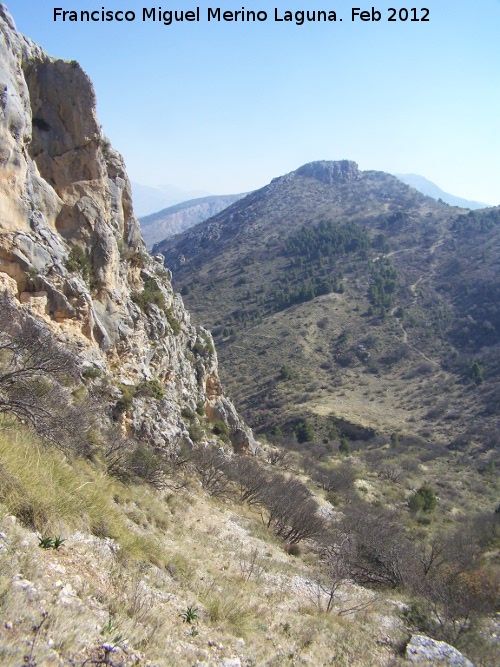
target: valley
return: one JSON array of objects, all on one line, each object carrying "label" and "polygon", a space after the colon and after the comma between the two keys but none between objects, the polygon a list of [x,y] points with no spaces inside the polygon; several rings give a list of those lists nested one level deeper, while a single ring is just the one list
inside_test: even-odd
[{"label": "valley", "polygon": [[0,4],[0,81],[3,88],[0,127],[0,662],[7,667],[82,667],[99,664],[114,667],[409,667],[413,664],[496,667],[500,660],[500,518],[498,469],[500,209],[469,211],[433,201],[384,172],[361,171],[352,160],[312,162],[277,178],[177,236],[158,243],[149,256],[133,207],[131,186],[122,159],[97,122],[95,87],[77,62],[53,58],[19,32],[5,6]]},{"label": "valley", "polygon": [[[165,264],[173,269],[174,283],[198,321],[210,327],[216,339],[224,380],[248,421],[267,435],[277,428],[290,434],[297,419],[305,416],[337,418],[374,429],[380,433],[419,436],[445,446],[465,432],[475,432],[481,448],[497,427],[498,413],[490,398],[498,393],[498,337],[485,338],[481,323],[475,324],[477,338],[466,343],[458,333],[474,315],[465,310],[459,291],[462,283],[484,291],[489,280],[476,258],[487,254],[498,282],[494,248],[499,247],[497,223],[476,236],[474,250],[464,230],[476,214],[431,200],[386,174],[358,171],[354,163],[314,163],[280,178],[206,222],[156,247],[165,254]],[[480,364],[488,383],[472,383],[467,374],[474,363]],[[497,318],[496,305],[490,297],[483,321]],[[497,208],[476,215],[498,219]],[[279,378],[283,365],[288,369],[287,378]],[[318,419],[317,429],[324,429],[324,420]],[[341,234],[352,234],[352,242]]]}]

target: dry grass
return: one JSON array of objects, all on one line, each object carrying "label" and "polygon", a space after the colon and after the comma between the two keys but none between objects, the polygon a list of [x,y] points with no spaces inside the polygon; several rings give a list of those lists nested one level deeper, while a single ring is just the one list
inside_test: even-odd
[{"label": "dry grass", "polygon": [[[231,505],[206,497],[193,479],[188,489],[165,493],[141,486],[126,486],[103,474],[97,464],[78,460],[68,462],[56,451],[45,449],[27,430],[0,430],[0,468],[9,485],[2,484],[0,514],[0,609],[4,623],[0,629],[0,661],[8,667],[18,667],[30,651],[34,637],[33,627],[39,625],[44,611],[48,615],[36,639],[34,655],[39,665],[80,665],[88,658],[97,659],[102,644],[122,635],[115,659],[127,667],[133,664],[184,667],[204,663],[216,667],[225,658],[239,657],[242,665],[276,666],[293,665],[346,665],[358,667],[405,664],[398,652],[406,634],[397,605],[375,599],[373,593],[347,586],[328,615],[314,585],[315,560],[305,546],[299,558],[286,554],[281,543],[264,528],[257,513],[250,508]],[[59,550],[40,550],[35,530],[52,535],[61,534],[67,540]],[[191,624],[183,622],[182,615],[188,607],[196,609],[198,618]],[[379,479],[375,476],[364,481],[372,494]],[[362,602],[373,599],[373,603],[364,609]],[[359,611],[345,611],[362,603]]]}]

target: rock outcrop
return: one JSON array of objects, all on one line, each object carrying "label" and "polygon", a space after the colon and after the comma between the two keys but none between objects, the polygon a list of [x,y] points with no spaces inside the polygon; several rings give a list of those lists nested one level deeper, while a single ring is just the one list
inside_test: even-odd
[{"label": "rock outcrop", "polygon": [[359,172],[358,165],[353,161],[343,160],[341,161],[317,161],[306,164],[299,168],[296,172],[299,175],[311,177],[316,179],[328,185],[336,183],[344,183],[348,181],[357,180],[359,177]]},{"label": "rock outcrop", "polygon": [[[149,258],[133,211],[130,186],[122,159],[102,133],[95,111],[95,93],[91,82],[77,62],[51,59],[40,47],[18,33],[6,7],[0,3],[0,287],[22,308],[30,309],[48,323],[58,340],[77,349],[82,368],[94,367],[106,376],[111,396],[119,394],[118,387],[155,381],[161,389],[161,398],[137,401],[132,410],[122,416],[123,428],[146,437],[157,446],[171,448],[189,435],[182,413],[204,405],[207,413],[226,420],[231,438],[239,450],[250,450],[254,443],[251,431],[243,424],[231,402],[223,396],[218,379],[217,358],[209,332],[192,326],[180,296],[173,293],[170,272],[162,267],[162,257]],[[214,382],[220,389],[213,391]]]},{"label": "rock outcrop", "polygon": [[473,663],[460,653],[457,649],[442,641],[435,640],[423,635],[413,635],[406,649],[406,659],[414,663],[423,662],[442,665],[449,667],[474,667]]}]

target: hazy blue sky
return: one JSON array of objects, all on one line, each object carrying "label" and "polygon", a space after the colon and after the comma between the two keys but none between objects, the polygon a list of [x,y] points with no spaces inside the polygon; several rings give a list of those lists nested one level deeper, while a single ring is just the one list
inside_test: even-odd
[{"label": "hazy blue sky", "polygon": [[[236,0],[199,4],[202,21],[166,26],[159,22],[142,23],[142,7],[187,10],[198,6],[185,0],[153,4],[135,0],[42,0],[11,0],[6,3],[20,31],[32,38],[53,56],[78,60],[93,80],[97,93],[100,122],[115,147],[123,153],[131,179],[147,185],[167,184],[219,194],[251,190],[307,162],[322,159],[353,159],[364,169],[421,174],[455,195],[500,205],[500,0],[432,0],[365,3],[361,9],[377,8],[382,14],[381,22],[350,22],[354,2],[315,0],[250,0],[244,5]],[[134,10],[137,16],[135,23],[67,23],[53,21],[54,5],[65,9]],[[207,23],[207,6],[228,9],[267,10],[269,19],[259,23]],[[274,21],[274,7],[282,18],[285,11],[334,9],[343,22],[297,24]],[[389,6],[402,7],[425,6],[430,10],[429,22],[387,22]]]}]

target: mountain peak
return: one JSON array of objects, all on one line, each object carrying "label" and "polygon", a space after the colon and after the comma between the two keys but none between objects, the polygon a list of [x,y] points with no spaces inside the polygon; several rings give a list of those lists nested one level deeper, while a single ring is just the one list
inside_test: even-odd
[{"label": "mountain peak", "polygon": [[359,170],[356,162],[347,160],[340,161],[316,161],[308,163],[297,169],[295,173],[299,175],[311,177],[327,184],[342,183],[353,180],[359,179]]}]

